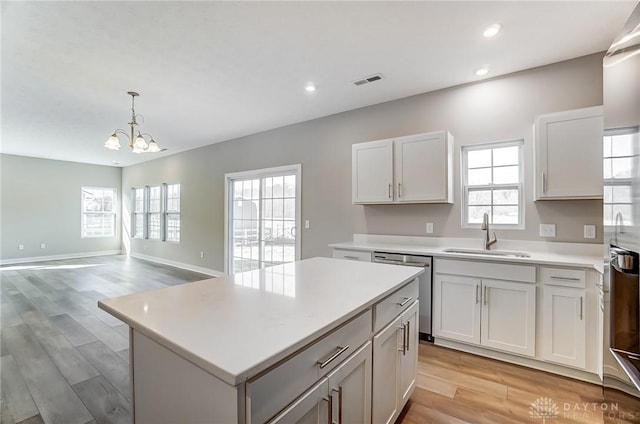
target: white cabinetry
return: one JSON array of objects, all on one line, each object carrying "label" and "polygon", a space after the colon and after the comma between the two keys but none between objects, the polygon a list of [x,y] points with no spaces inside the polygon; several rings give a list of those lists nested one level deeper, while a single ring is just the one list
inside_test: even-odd
[{"label": "white cabinetry", "polygon": [[543,279],[542,352],[542,358],[548,361],[583,369],[586,367],[586,319],[587,309],[586,304],[587,293],[584,288],[585,280],[585,272],[580,270],[572,270],[548,268],[544,268],[542,273]]},{"label": "white cabinetry", "polygon": [[[434,336],[473,344],[527,356],[535,356],[535,329],[536,301],[535,268],[526,266],[494,264],[466,261],[457,261],[436,259],[434,286],[433,328]],[[510,280],[495,279],[505,275],[512,275]],[[524,282],[511,281],[518,279]]]},{"label": "white cabinetry", "polygon": [[418,356],[418,335],[417,320],[419,307],[417,300],[410,307],[374,336],[373,345],[373,388],[372,419],[373,423],[393,423],[397,418],[414,390],[416,381]]},{"label": "white cabinetry", "polygon": [[371,341],[367,343],[335,369],[328,377],[324,378],[301,396],[269,422],[270,424],[283,423],[315,423],[334,422],[343,423],[370,422],[371,410],[371,364],[372,346]]},{"label": "white cabinetry", "polygon": [[535,120],[535,200],[584,199],[602,199],[602,153],[603,119],[602,107],[598,106],[537,116]]},{"label": "white cabinetry", "polygon": [[371,262],[372,258],[372,252],[370,251],[348,250],[340,249],[333,249],[333,258],[340,259],[345,259],[359,261]]},{"label": "white cabinetry", "polygon": [[362,204],[395,203],[453,203],[453,181],[452,177],[453,167],[453,137],[446,131],[437,132],[355,144],[352,147],[352,202]]}]

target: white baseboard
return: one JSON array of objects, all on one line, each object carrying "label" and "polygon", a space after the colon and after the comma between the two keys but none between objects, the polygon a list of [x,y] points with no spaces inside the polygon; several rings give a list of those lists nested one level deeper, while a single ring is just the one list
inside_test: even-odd
[{"label": "white baseboard", "polygon": [[129,256],[136,258],[149,261],[163,264],[200,273],[217,277],[225,276],[225,273],[217,270],[212,269],[179,262],[147,255],[132,252]]},{"label": "white baseboard", "polygon": [[57,260],[73,259],[89,257],[116,255],[123,254],[124,252],[120,250],[111,250],[109,251],[86,252],[82,253],[74,253],[55,255],[28,257],[5,259],[0,259],[0,265],[19,264],[23,263],[38,262]]}]

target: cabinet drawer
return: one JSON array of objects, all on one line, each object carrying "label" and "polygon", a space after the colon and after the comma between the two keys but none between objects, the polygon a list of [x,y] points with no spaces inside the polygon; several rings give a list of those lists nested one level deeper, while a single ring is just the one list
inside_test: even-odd
[{"label": "cabinet drawer", "polygon": [[584,288],[586,280],[586,271],[579,269],[553,268],[551,267],[541,267],[540,272],[541,280],[543,284],[569,287]]},{"label": "cabinet drawer", "polygon": [[374,333],[376,333],[387,325],[398,315],[411,306],[418,297],[418,279],[414,279],[412,282],[406,285],[379,302],[374,307]]},{"label": "cabinet drawer", "polygon": [[342,259],[354,260],[359,261],[371,262],[372,257],[372,253],[369,251],[362,251],[348,250],[334,249],[333,254],[333,258]]},{"label": "cabinet drawer", "polygon": [[264,423],[289,404],[322,377],[327,374],[371,338],[372,316],[372,311],[369,309],[322,339],[314,341],[308,346],[265,373],[249,381],[246,386],[246,403],[248,422],[253,423]]},{"label": "cabinet drawer", "polygon": [[434,272],[440,274],[459,275],[483,278],[532,283],[536,283],[536,267],[533,265],[526,265],[498,263],[491,261],[473,261],[465,260],[435,259]]}]

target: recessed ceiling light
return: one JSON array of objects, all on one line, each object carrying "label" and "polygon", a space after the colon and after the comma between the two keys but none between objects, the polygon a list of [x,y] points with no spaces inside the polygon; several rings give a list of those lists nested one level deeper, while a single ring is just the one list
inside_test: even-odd
[{"label": "recessed ceiling light", "polygon": [[501,25],[496,23],[489,26],[484,30],[483,34],[485,38],[490,38],[496,35],[500,32],[501,28]]},{"label": "recessed ceiling light", "polygon": [[489,70],[488,66],[484,66],[475,70],[475,75],[478,76],[483,76],[487,74]]},{"label": "recessed ceiling light", "polygon": [[308,92],[314,92],[316,89],[315,85],[313,83],[309,83],[305,86],[305,90]]},{"label": "recessed ceiling light", "polygon": [[121,164],[120,163],[118,160],[114,160],[113,159],[112,164],[117,165]]}]

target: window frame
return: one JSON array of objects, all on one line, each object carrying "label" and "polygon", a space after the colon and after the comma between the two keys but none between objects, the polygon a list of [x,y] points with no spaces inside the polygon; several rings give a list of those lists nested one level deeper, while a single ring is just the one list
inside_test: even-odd
[{"label": "window frame", "polygon": [[302,206],[302,164],[295,164],[276,167],[245,171],[230,173],[225,174],[224,215],[224,273],[229,274],[233,268],[232,263],[233,259],[233,255],[230,248],[231,234],[233,223],[231,219],[233,213],[231,209],[234,205],[234,201],[228,197],[234,195],[231,189],[234,181],[238,180],[257,179],[295,174],[296,175],[295,204],[296,209],[295,216],[296,229],[295,246],[295,261],[300,260],[301,256],[302,222],[302,216],[301,212]]},{"label": "window frame", "polygon": [[[163,185],[147,185],[145,188],[146,200],[145,204],[146,228],[146,239],[150,240],[163,241],[163,192]],[[157,188],[159,193],[158,204],[158,211],[152,211],[151,208],[152,199],[151,197],[152,189],[154,189]],[[152,237],[152,232],[151,228],[152,222],[152,217],[157,215],[158,221],[158,233],[157,237]]]},{"label": "window frame", "polygon": [[[181,200],[182,192],[181,183],[163,183],[163,191],[162,189],[163,196],[162,217],[163,237],[163,241],[170,243],[174,243],[179,244],[181,237]],[[178,215],[178,236],[177,240],[171,239],[168,238],[169,234],[168,226],[169,220],[169,215]],[[169,186],[178,186],[179,193],[178,200],[178,206],[177,210],[169,210],[168,204],[169,202]]]},{"label": "window frame", "polygon": [[[633,194],[629,202],[606,202],[607,198],[606,191],[609,186],[612,190],[612,201],[613,199],[613,191],[614,187],[628,187],[633,190],[633,177],[623,177],[617,178],[612,175],[609,179],[605,177],[603,168],[603,221],[605,226],[619,226],[622,231],[626,228],[630,228],[634,226],[633,202]],[[624,127],[605,130],[603,136],[603,160],[624,159],[633,158],[635,154],[627,155],[620,155],[616,156],[609,152],[604,152],[604,138],[609,137],[614,137],[627,135],[636,139],[640,137],[639,127],[635,127]],[[618,225],[617,216],[613,214],[613,210],[616,205],[628,205],[632,207],[631,216],[624,220]],[[612,220],[608,221],[606,207],[612,208]],[[611,146],[613,150],[613,139]]]},{"label": "window frame", "polygon": [[[467,229],[481,229],[481,223],[468,223],[469,192],[474,191],[487,190],[518,189],[518,224],[506,224],[494,223],[491,216],[490,221],[491,228],[498,229],[502,229],[525,230],[525,224],[524,181],[524,139],[493,142],[461,146],[460,160],[461,178],[461,227]],[[470,151],[499,149],[500,148],[518,146],[518,171],[519,183],[514,183],[496,184],[492,183],[480,185],[474,185],[470,186],[468,183],[468,157],[467,153]],[[492,162],[490,167],[493,173],[494,167],[492,154]],[[496,204],[492,202],[489,207],[493,208]]]},{"label": "window frame", "polygon": [[[145,187],[132,187],[131,192],[132,205],[131,212],[131,233],[130,238],[133,238],[142,240],[147,238],[147,224],[146,226],[147,219],[146,214],[147,192]],[[137,237],[137,228],[136,221],[137,215],[142,215],[142,235]],[[137,203],[137,196],[136,192],[141,189],[142,195],[142,211],[136,211]]]},{"label": "window frame", "polygon": [[[116,227],[117,221],[117,213],[116,209],[117,201],[117,188],[109,187],[81,186],[81,200],[80,204],[81,220],[81,239],[111,238],[116,237],[117,231]],[[112,211],[108,212],[102,211],[98,212],[94,211],[90,212],[84,210],[84,193],[88,190],[93,190],[112,191],[113,195],[112,200]],[[112,215],[112,234],[108,235],[85,235],[85,218],[87,214],[93,214]]]}]

